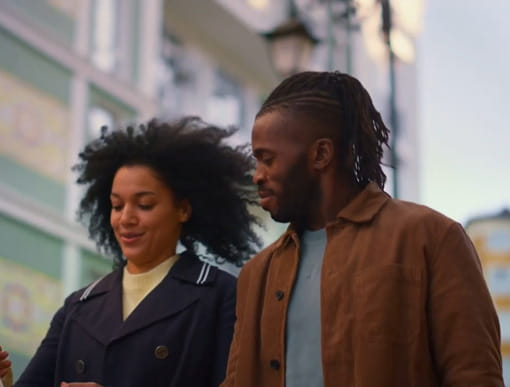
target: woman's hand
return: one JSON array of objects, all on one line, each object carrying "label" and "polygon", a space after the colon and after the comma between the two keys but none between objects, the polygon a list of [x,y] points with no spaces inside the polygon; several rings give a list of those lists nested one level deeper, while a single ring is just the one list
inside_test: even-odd
[{"label": "woman's hand", "polygon": [[0,348],[0,378],[4,378],[10,371],[11,366],[11,362],[8,358],[8,353],[7,351],[3,351],[1,345]]}]

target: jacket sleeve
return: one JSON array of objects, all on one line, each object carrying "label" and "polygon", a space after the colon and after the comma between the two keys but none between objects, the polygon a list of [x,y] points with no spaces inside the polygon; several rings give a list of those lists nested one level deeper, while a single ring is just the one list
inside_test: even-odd
[{"label": "jacket sleeve", "polygon": [[245,266],[241,271],[237,281],[237,302],[235,308],[235,312],[236,318],[233,337],[228,357],[228,361],[225,379],[220,387],[234,387],[237,371],[239,351],[240,349],[240,341],[241,331],[243,324],[243,319],[242,310],[245,303],[243,295],[244,291],[247,287],[247,278],[248,274]]},{"label": "jacket sleeve", "polygon": [[218,312],[218,319],[216,335],[216,345],[214,359],[214,363],[212,379],[212,387],[218,387],[225,377],[225,371],[227,364],[228,356],[234,328],[235,318],[236,292],[236,282],[235,278],[229,276],[227,287]]},{"label": "jacket sleeve", "polygon": [[471,242],[460,224],[454,222],[445,231],[432,254],[429,264],[429,289],[428,312],[431,346],[436,363],[441,386],[457,387],[503,387],[499,324],[496,312],[484,279],[479,259]]},{"label": "jacket sleeve", "polygon": [[52,320],[48,331],[38,348],[35,354],[20,377],[14,385],[14,387],[50,387],[54,386],[54,381],[58,348],[60,339],[60,335],[62,331],[65,319],[65,306],[62,306],[56,313]]}]

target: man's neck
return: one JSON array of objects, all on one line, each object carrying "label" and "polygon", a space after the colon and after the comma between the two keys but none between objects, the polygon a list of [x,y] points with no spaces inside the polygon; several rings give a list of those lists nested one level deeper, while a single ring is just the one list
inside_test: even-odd
[{"label": "man's neck", "polygon": [[361,190],[357,183],[348,178],[340,178],[337,176],[326,176],[321,180],[320,189],[320,199],[318,202],[318,208],[310,214],[310,218],[307,223],[307,229],[316,230],[323,228],[330,222],[334,221],[341,210],[348,205],[353,198],[358,195]]}]

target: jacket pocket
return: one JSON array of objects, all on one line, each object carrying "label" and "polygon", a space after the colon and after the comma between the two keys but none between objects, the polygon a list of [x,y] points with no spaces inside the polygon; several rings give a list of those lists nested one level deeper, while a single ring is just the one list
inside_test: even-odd
[{"label": "jacket pocket", "polygon": [[424,304],[421,300],[421,279],[419,271],[415,268],[394,264],[374,267],[360,271],[354,276],[354,303],[357,334],[369,340],[387,340],[397,343],[408,343],[414,341],[418,334],[425,310]]}]

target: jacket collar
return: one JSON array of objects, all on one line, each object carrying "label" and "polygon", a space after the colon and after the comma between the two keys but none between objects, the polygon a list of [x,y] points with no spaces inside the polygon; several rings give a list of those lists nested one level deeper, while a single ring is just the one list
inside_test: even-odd
[{"label": "jacket collar", "polygon": [[[184,251],[169,272],[169,276],[173,278],[200,286],[211,284],[215,281],[217,269],[209,263],[202,261],[194,254],[188,251]],[[83,301],[101,294],[111,291],[116,283],[121,282],[123,266],[122,267],[100,278],[88,286],[80,295],[79,301]]]},{"label": "jacket collar", "polygon": [[380,189],[376,183],[371,182],[337,214],[337,218],[348,222],[357,223],[364,223],[371,222],[388,201],[390,197],[387,193]]},{"label": "jacket collar", "polygon": [[[343,221],[353,223],[366,223],[371,222],[390,199],[390,196],[385,192],[375,183],[371,182],[342,209],[337,213],[337,220],[333,223],[338,223],[338,221]],[[290,224],[285,232],[275,243],[275,248],[283,247],[292,240],[297,244],[299,239],[297,233],[295,225]]]},{"label": "jacket collar", "polygon": [[[193,253],[184,252],[168,274],[156,288],[145,297],[126,320],[122,322],[122,267],[116,270],[88,287],[82,294],[77,304],[87,304],[77,310],[72,318],[93,336],[106,345],[129,334],[170,316],[181,312],[199,299],[201,294],[201,287],[210,284],[215,281],[217,269],[209,264],[201,261]],[[88,291],[87,297],[82,296]]]},{"label": "jacket collar", "polygon": [[215,281],[217,272],[218,269],[205,261],[201,261],[195,254],[185,251],[184,253],[180,253],[181,257],[175,264],[171,270],[169,275],[174,278],[183,281],[201,286],[213,283]]}]

